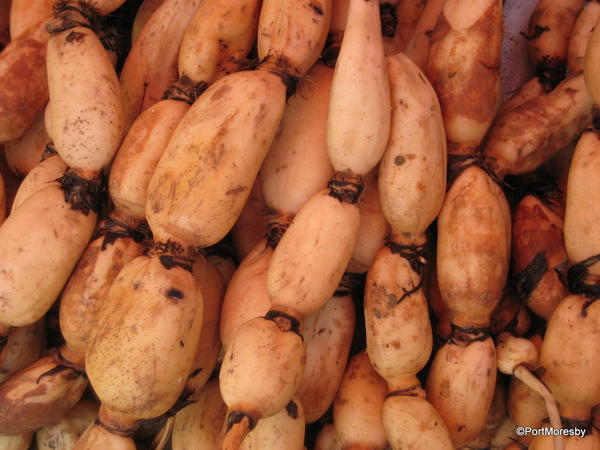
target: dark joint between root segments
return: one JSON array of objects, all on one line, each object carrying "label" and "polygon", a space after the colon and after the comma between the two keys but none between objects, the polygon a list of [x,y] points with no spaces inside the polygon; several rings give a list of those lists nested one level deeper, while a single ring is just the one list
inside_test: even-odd
[{"label": "dark joint between root segments", "polygon": [[251,416],[243,412],[239,411],[233,411],[228,414],[227,418],[226,431],[230,431],[232,427],[236,424],[241,423],[244,418],[248,418],[248,427],[249,431],[253,430],[256,425],[256,420]]},{"label": "dark joint between root segments", "polygon": [[587,314],[586,309],[596,300],[600,297],[600,284],[592,284],[584,283],[589,274],[588,266],[591,266],[600,261],[600,254],[594,255],[570,267],[567,273],[568,288],[575,294],[580,294],[591,300],[583,307],[581,315],[585,317]]},{"label": "dark joint between root segments", "polygon": [[483,328],[473,327],[462,327],[452,323],[450,324],[452,332],[450,336],[446,342],[457,345],[464,344],[469,344],[473,342],[477,342],[484,341],[491,336],[490,329],[487,327]]},{"label": "dark joint between root segments", "polygon": [[342,172],[336,172],[327,185],[329,191],[328,195],[338,200],[342,203],[345,202],[351,204],[357,204],[360,196],[364,188],[364,184],[361,176]]},{"label": "dark joint between root segments", "polygon": [[537,253],[527,266],[520,272],[514,274],[511,281],[521,301],[525,304],[536,288],[549,267],[544,250]]},{"label": "dark joint between root segments", "polygon": [[95,419],[95,425],[102,427],[110,433],[124,437],[129,438],[133,436],[138,427],[136,426],[132,428],[125,429],[121,429],[114,427],[112,427],[102,422],[100,418]]},{"label": "dark joint between root segments", "polygon": [[414,391],[420,387],[420,385],[418,384],[404,389],[399,390],[395,390],[387,393],[385,397],[386,399],[391,397],[400,396],[405,396],[416,397],[420,395]]},{"label": "dark joint between root segments", "polygon": [[[287,332],[287,331],[292,332],[296,334],[304,341],[302,334],[300,332],[300,321],[296,318],[289,314],[276,310],[269,310],[263,318],[265,319],[273,321],[279,326],[282,331]],[[282,327],[280,323],[277,319],[283,319],[289,322],[289,327]]]}]

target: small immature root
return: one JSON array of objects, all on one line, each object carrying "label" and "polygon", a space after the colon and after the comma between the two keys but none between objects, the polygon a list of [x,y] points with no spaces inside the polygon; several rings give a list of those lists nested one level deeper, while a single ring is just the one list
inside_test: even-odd
[{"label": "small immature root", "polygon": [[221,448],[221,450],[238,450],[242,442],[248,433],[253,430],[256,425],[256,420],[245,413],[238,411],[233,411],[228,414],[226,421],[226,429]]}]

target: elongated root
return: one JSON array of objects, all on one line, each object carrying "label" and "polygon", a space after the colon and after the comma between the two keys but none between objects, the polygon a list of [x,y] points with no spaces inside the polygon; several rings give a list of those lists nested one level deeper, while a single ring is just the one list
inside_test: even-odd
[{"label": "elongated root", "polygon": [[[514,370],[513,375],[532,390],[541,396],[544,400],[548,414],[551,426],[554,428],[558,429],[562,428],[560,415],[555,401],[551,393],[545,385],[537,378],[523,365],[519,365]],[[562,436],[558,435],[554,437],[554,450],[564,450],[565,446],[564,441]]]}]

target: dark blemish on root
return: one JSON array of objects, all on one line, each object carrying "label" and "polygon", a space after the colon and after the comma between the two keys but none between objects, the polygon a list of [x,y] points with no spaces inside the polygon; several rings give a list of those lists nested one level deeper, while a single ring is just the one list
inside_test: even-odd
[{"label": "dark blemish on root", "polygon": [[315,5],[314,3],[309,3],[309,7],[315,11],[318,15],[322,16],[324,15],[324,11],[323,10],[319,5]]},{"label": "dark blemish on root", "polygon": [[399,155],[394,158],[394,162],[398,167],[406,162],[406,158],[401,155]]},{"label": "dark blemish on root", "polygon": [[140,286],[140,282],[139,281],[135,281],[137,282],[134,282],[132,286],[133,288],[133,290],[138,290]]},{"label": "dark blemish on root", "polygon": [[66,36],[65,41],[69,43],[76,42],[80,42],[84,40],[85,38],[85,34],[80,32],[72,31]]},{"label": "dark blemish on root", "polygon": [[203,368],[199,368],[190,373],[191,374],[187,377],[189,378],[193,378],[200,374],[202,372]]},{"label": "dark blemish on root", "polygon": [[544,32],[550,31],[550,28],[547,26],[534,25],[536,26],[531,34],[527,34],[523,32],[519,32],[524,38],[528,40],[532,40],[536,39],[541,36]]},{"label": "dark blemish on root", "polygon": [[466,425],[460,425],[457,427],[457,431],[461,431],[466,428]]},{"label": "dark blemish on root", "polygon": [[295,402],[292,400],[287,404],[285,408],[288,415],[293,419],[297,419],[298,417],[298,408]]},{"label": "dark blemish on root", "polygon": [[381,28],[382,36],[390,38],[394,37],[396,33],[397,23],[398,24],[396,7],[389,3],[381,3],[380,6],[380,12]]},{"label": "dark blemish on root", "polygon": [[185,297],[184,296],[183,292],[175,288],[171,288],[167,293],[167,297],[172,298],[178,299],[182,299]]},{"label": "dark blemish on root", "polygon": [[180,347],[182,348],[186,347],[185,346],[184,342],[180,340],[179,343]]},{"label": "dark blemish on root", "polygon": [[228,195],[232,195],[240,193],[246,190],[246,187],[244,186],[239,186],[241,187],[234,188],[227,191],[226,192],[225,194]]},{"label": "dark blemish on root", "polygon": [[424,32],[424,33],[427,37],[431,38],[431,37],[433,33],[433,29],[431,29]]}]

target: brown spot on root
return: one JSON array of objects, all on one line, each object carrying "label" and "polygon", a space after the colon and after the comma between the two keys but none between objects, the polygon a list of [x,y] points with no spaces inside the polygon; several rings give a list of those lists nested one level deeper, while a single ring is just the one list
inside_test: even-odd
[{"label": "brown spot on root", "polygon": [[193,371],[192,371],[188,377],[188,379],[191,378],[193,378],[200,374],[202,372],[203,368],[198,368]]},{"label": "brown spot on root", "polygon": [[394,162],[398,167],[406,162],[406,158],[401,155],[399,155],[394,158]]},{"label": "brown spot on root", "polygon": [[66,36],[65,41],[69,43],[78,42],[80,42],[84,40],[86,36],[84,33],[73,31],[72,31]]},{"label": "brown spot on root", "polygon": [[174,288],[170,288],[167,292],[166,296],[169,298],[179,300],[184,299],[184,294],[181,290]]},{"label": "brown spot on root", "polygon": [[309,7],[314,10],[317,15],[323,16],[324,14],[323,8],[319,5],[311,2],[310,4],[309,2]]},{"label": "brown spot on root", "polygon": [[290,417],[293,419],[297,419],[298,417],[298,407],[296,403],[292,400],[287,404],[285,408],[288,415]]},{"label": "brown spot on root", "polygon": [[247,189],[245,186],[241,186],[234,188],[230,189],[225,192],[226,195],[234,195],[243,192]]}]

